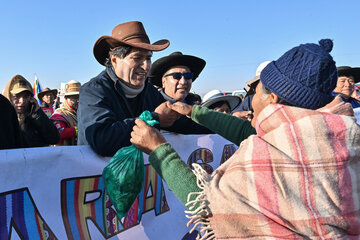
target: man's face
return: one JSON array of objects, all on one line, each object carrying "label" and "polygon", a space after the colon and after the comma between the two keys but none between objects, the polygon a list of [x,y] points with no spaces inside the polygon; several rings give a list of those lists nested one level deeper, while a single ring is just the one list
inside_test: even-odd
[{"label": "man's face", "polygon": [[23,114],[27,112],[30,106],[30,100],[33,98],[31,93],[28,91],[23,91],[17,94],[11,94],[11,101],[18,115],[19,114]]},{"label": "man's face", "polygon": [[251,124],[255,129],[256,125],[256,121],[259,114],[264,108],[270,104],[270,95],[264,93],[262,89],[262,84],[260,80],[256,87],[254,97],[253,95],[252,103],[253,113],[253,117],[251,121]]},{"label": "man's face", "polygon": [[66,96],[65,99],[67,102],[69,106],[70,106],[75,110],[79,109],[78,108],[79,99],[79,95],[69,95],[71,96]]},{"label": "man's face", "polygon": [[[189,93],[190,90],[192,85],[192,78],[185,78],[183,73],[191,73],[190,69],[188,67],[184,66],[176,66],[171,68],[164,74],[164,75],[162,79],[162,83],[165,94],[179,101],[183,101]],[[182,74],[180,79],[176,79],[177,77],[181,75],[174,73],[178,73]]]},{"label": "man's face", "polygon": [[354,83],[355,85],[354,77],[350,76],[341,76],[339,77],[338,78],[336,88],[335,87],[334,92],[341,94],[345,97],[347,97],[347,98],[351,96],[354,90]]},{"label": "man's face", "polygon": [[229,104],[225,103],[220,106],[213,109],[216,111],[224,113],[229,114],[230,114],[231,110],[228,105]]},{"label": "man's face", "polygon": [[52,105],[54,102],[54,95],[50,92],[43,95],[45,96],[42,97],[42,101],[48,103],[46,104]]},{"label": "man's face", "polygon": [[126,85],[132,88],[137,88],[135,89],[141,88],[144,84],[151,66],[151,62],[152,52],[147,50],[143,50],[135,48],[133,48],[129,54],[125,58],[121,59],[121,58],[115,56],[111,56],[111,60],[116,76],[124,81]]}]

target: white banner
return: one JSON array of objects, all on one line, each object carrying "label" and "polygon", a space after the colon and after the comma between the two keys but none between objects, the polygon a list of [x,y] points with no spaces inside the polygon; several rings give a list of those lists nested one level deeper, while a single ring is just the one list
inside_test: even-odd
[{"label": "white banner", "polygon": [[[169,189],[148,163],[147,155],[145,155],[145,183],[142,191],[125,218],[119,220],[104,189],[104,183],[101,175],[103,170],[110,158],[104,158],[97,155],[87,146],[65,146],[63,147],[29,148],[0,151],[0,239],[104,239],[195,239],[195,234],[188,234],[189,228],[186,227],[185,208]],[[165,134],[166,139],[176,149],[183,160],[190,164],[194,162],[201,163],[209,172],[216,168],[236,151],[236,146],[217,135],[181,135]]]}]

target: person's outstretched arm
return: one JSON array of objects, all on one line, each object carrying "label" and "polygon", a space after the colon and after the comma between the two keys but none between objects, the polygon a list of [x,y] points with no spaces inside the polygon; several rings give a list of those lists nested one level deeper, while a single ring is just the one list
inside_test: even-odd
[{"label": "person's outstretched arm", "polygon": [[192,120],[201,125],[205,127],[222,136],[228,140],[236,144],[236,145],[240,145],[240,143],[251,135],[256,134],[255,129],[251,125],[251,123],[247,120],[242,119],[226,114],[219,112],[203,107],[197,105],[191,106],[180,102],[172,103],[168,103],[169,108],[173,109],[181,114],[189,116]]}]

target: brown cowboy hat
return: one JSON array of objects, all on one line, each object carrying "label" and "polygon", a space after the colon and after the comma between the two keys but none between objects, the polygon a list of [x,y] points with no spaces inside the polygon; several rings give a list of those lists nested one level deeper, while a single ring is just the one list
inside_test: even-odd
[{"label": "brown cowboy hat", "polygon": [[149,81],[155,86],[162,87],[162,78],[165,73],[172,67],[181,65],[189,67],[194,76],[192,80],[194,82],[201,72],[206,65],[206,61],[200,58],[194,56],[188,55],[184,55],[180,52],[175,52],[167,56],[163,57],[159,59],[153,63],[148,76]]},{"label": "brown cowboy hat", "polygon": [[37,98],[41,100],[43,96],[47,93],[52,93],[56,99],[56,97],[58,92],[56,89],[52,89],[52,91],[50,88],[46,88],[44,89],[36,95],[39,97]]},{"label": "brown cowboy hat", "polygon": [[110,49],[113,49],[120,46],[129,46],[137,48],[142,49],[153,51],[160,51],[168,47],[170,43],[168,40],[164,39],[154,42],[156,43],[151,44],[149,39],[146,33],[142,23],[137,21],[131,21],[133,22],[128,22],[117,25],[112,31],[112,36],[101,36],[95,43],[93,48],[93,52],[96,59],[100,64],[104,65]]},{"label": "brown cowboy hat", "polygon": [[357,83],[360,82],[360,69],[359,67],[353,68],[349,66],[339,66],[341,67],[337,67],[338,74],[339,78],[341,76],[353,76],[356,84]]}]

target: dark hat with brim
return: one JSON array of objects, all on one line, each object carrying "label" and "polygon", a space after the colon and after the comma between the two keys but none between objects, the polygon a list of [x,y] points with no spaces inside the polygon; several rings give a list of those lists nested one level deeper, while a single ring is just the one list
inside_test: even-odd
[{"label": "dark hat with brim", "polygon": [[204,96],[204,101],[201,105],[201,106],[209,108],[212,105],[216,103],[221,101],[225,101],[229,103],[230,107],[230,110],[233,111],[242,101],[240,97],[232,95],[224,95],[224,93],[219,90],[213,90],[209,92]]},{"label": "dark hat with brim", "polygon": [[122,46],[129,46],[145,50],[154,51],[160,51],[168,47],[170,43],[165,39],[157,41],[151,45],[149,39],[146,33],[142,23],[137,21],[136,21],[120,24],[115,27],[112,32],[112,36],[102,36],[98,39],[94,45],[93,49],[93,53],[96,59],[100,64],[105,65],[105,61],[108,56],[110,50]]},{"label": "dark hat with brim", "polygon": [[353,76],[355,83],[356,83],[360,82],[360,69],[359,67],[353,68],[349,66],[339,66],[341,67],[337,67],[338,75],[338,77],[343,76]]},{"label": "dark hat with brim", "polygon": [[200,58],[194,56],[188,55],[184,55],[180,52],[175,52],[167,56],[163,57],[159,59],[153,63],[148,76],[149,81],[154,85],[159,86],[157,87],[162,87],[162,78],[165,73],[172,67],[177,66],[187,66],[194,75],[192,81],[194,82],[201,72],[206,65],[206,61]]},{"label": "dark hat with brim", "polygon": [[56,97],[58,92],[56,89],[51,90],[50,88],[46,88],[44,89],[36,95],[39,97],[37,98],[41,100],[45,94],[50,93],[51,93],[55,96],[53,97]]}]

